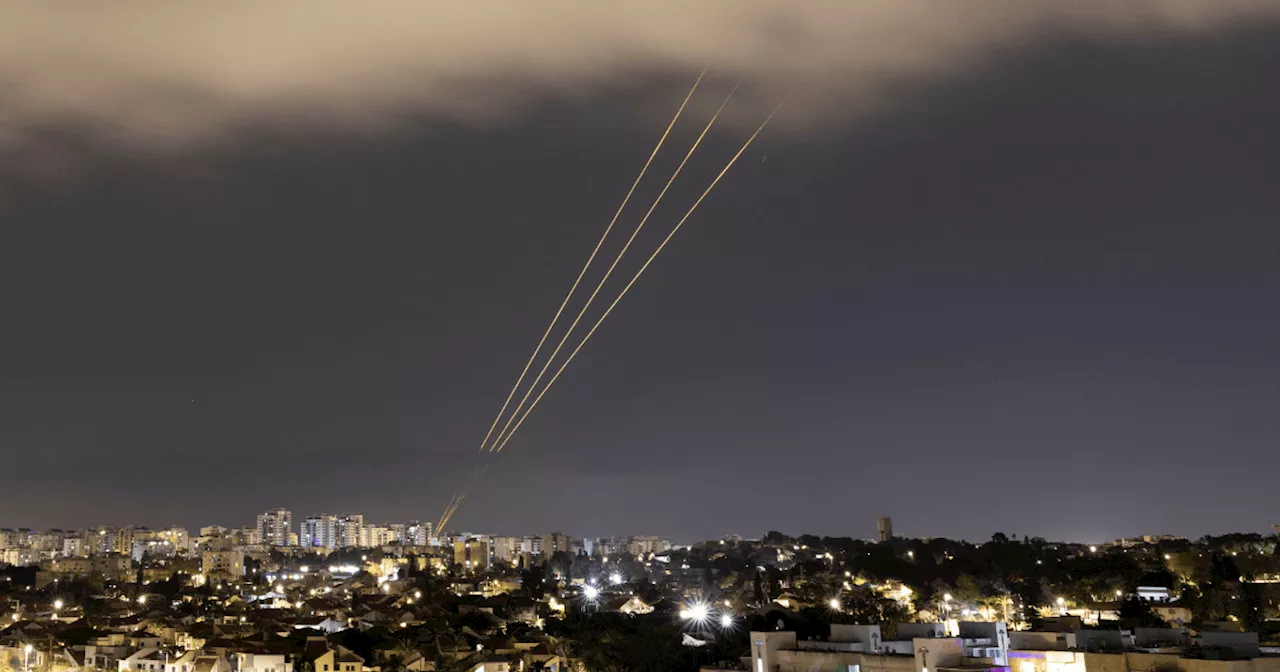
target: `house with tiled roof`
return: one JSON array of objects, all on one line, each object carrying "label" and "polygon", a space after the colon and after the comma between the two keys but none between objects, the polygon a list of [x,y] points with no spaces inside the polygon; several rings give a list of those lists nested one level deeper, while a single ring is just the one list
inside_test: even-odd
[{"label": "house with tiled roof", "polygon": [[345,647],[338,645],[332,647],[324,637],[308,637],[302,656],[302,659],[310,664],[312,672],[367,672],[364,659]]},{"label": "house with tiled roof", "polygon": [[232,666],[224,656],[204,654],[195,657],[189,669],[181,672],[232,672]]}]

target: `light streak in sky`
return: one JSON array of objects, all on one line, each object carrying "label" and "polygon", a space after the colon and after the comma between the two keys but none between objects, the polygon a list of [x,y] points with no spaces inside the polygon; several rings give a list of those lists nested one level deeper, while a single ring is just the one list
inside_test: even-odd
[{"label": "light streak in sky", "polygon": [[512,388],[484,438],[477,452],[483,452],[495,429],[505,413],[510,403],[565,308],[600,249],[646,172],[705,75],[707,70],[703,70],[688,93],[656,145],[591,253],[556,312]]},{"label": "light streak in sky", "polygon": [[788,95],[767,117],[730,160],[663,240],[591,328],[542,389],[529,407],[497,446],[496,451],[501,452],[513,436],[568,365],[639,278],[728,171],[755,140],[786,102]]},{"label": "light streak in sky", "polygon": [[619,252],[551,353],[493,443],[494,447],[505,443],[502,438],[523,409],[525,404],[556,358],[627,251],[667,192],[736,92],[740,85],[735,85],[697,138],[646,213]]}]

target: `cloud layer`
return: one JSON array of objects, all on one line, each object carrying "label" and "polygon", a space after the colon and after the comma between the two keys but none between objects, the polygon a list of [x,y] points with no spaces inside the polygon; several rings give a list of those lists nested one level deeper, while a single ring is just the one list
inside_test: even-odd
[{"label": "cloud layer", "polygon": [[768,87],[802,82],[807,92],[791,116],[807,121],[846,117],[874,101],[877,90],[897,77],[935,74],[958,68],[1048,32],[1083,31],[1106,40],[1208,29],[1280,12],[1280,3],[1260,0],[1128,0],[1124,2],[1027,2],[1023,0],[808,0],[800,3],[771,0],[651,0],[631,3],[572,0],[458,2],[289,0],[265,3],[236,1],[213,3],[7,3],[0,10],[0,141],[11,149],[34,143],[40,129],[68,125],[92,129],[96,138],[117,142],[164,144],[216,137],[247,125],[383,127],[410,114],[483,121],[506,116],[547,95],[581,95],[630,86],[655,73],[697,72],[705,66]]}]

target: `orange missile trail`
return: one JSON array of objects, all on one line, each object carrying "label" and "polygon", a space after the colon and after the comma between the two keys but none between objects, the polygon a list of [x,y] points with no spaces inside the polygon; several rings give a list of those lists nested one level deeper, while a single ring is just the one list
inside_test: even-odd
[{"label": "orange missile trail", "polygon": [[442,533],[443,527],[449,520],[452,517],[453,513],[465,498],[465,493],[460,494],[455,494],[451,499],[445,510],[437,522],[435,532],[437,536]]},{"label": "orange missile trail", "polygon": [[449,508],[453,508],[453,503],[458,497],[458,495],[453,495],[453,497],[449,498],[449,503],[444,505],[444,511],[440,513],[440,517],[435,519],[435,528],[436,534],[439,534],[440,528],[440,522],[444,521],[444,516],[447,516],[449,512]]},{"label": "orange missile trail", "polygon": [[450,521],[456,511],[461,506],[467,495],[465,492],[459,495],[456,495],[454,500],[439,523],[441,531]]},{"label": "orange missile trail", "polygon": [[728,171],[770,122],[786,102],[785,96],[783,101],[774,109],[725,166],[644,263],[556,371],[512,429],[498,445],[497,452],[501,452],[507,443],[527,418],[564,370],[647,268]]},{"label": "orange missile trail", "polygon": [[456,501],[448,511],[445,517],[441,522],[441,529],[447,526],[454,514],[466,498],[467,494],[465,492],[457,497]]},{"label": "orange missile trail", "polygon": [[477,452],[483,452],[485,448],[528,372],[564,310],[618,219],[646,172],[705,75],[706,69],[700,74],[662,135],[597,243],[559,307],[521,372],[485,436]]},{"label": "orange missile trail", "polygon": [[739,87],[740,82],[728,95],[699,135],[646,213],[619,252],[551,353],[493,443],[490,450],[494,450],[494,446],[504,443],[503,438],[554,361],[611,275],[673,183],[708,133]]},{"label": "orange missile trail", "polygon": [[[469,479],[466,489],[461,493],[455,494],[449,505],[446,506],[445,513],[440,517],[446,525],[449,519],[461,504],[460,500],[457,506],[453,506],[454,501],[460,497],[465,499],[469,491],[474,485],[476,480],[487,471],[489,464],[487,460],[479,468],[474,471]],[[437,530],[441,527],[438,523]]]}]

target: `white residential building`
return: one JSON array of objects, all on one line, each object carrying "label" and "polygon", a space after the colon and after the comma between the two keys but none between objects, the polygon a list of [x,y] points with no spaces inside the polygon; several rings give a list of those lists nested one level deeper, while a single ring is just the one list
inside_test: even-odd
[{"label": "white residential building", "polygon": [[286,654],[272,653],[237,652],[235,656],[235,669],[241,672],[293,672],[293,665]]},{"label": "white residential building", "polygon": [[401,541],[402,545],[413,546],[427,546],[431,541],[433,524],[429,522],[414,521],[406,525],[404,535]]},{"label": "white residential building", "polygon": [[261,543],[273,546],[286,546],[290,545],[292,530],[292,513],[286,509],[281,508],[271,510],[261,514],[257,518],[257,527],[258,539]]},{"label": "white residential building", "polygon": [[305,547],[314,548],[336,548],[338,541],[338,517],[323,513],[310,516],[301,523],[300,544]]},{"label": "white residential building", "polygon": [[364,526],[364,519],[362,514],[346,514],[338,516],[336,534],[337,546],[341,548],[358,547],[361,543],[362,530]]}]

